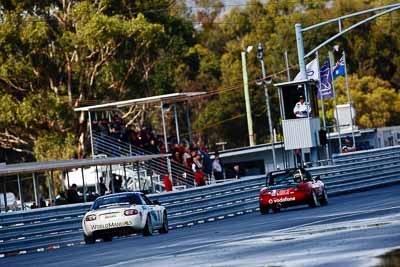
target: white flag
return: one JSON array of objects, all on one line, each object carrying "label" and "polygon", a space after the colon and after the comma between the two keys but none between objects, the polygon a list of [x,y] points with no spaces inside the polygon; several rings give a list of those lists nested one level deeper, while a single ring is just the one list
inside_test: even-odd
[{"label": "white flag", "polygon": [[[317,58],[316,58],[310,62],[306,65],[307,79],[307,80],[311,79],[316,81],[319,80],[318,71],[318,65]],[[299,72],[294,79],[294,81],[298,81],[302,80],[301,77],[300,72]]]}]

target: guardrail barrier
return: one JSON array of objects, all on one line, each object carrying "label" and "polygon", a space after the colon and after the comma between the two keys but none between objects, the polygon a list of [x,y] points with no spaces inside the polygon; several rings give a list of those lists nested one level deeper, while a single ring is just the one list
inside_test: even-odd
[{"label": "guardrail barrier", "polygon": [[[185,227],[223,219],[258,210],[258,192],[265,183],[265,176],[252,176],[233,181],[173,192],[149,195],[150,199],[157,200],[167,207],[169,215],[170,229]],[[34,210],[0,214],[0,256],[4,256],[25,253],[32,251],[41,251],[82,242],[81,219],[90,206],[90,203],[69,205],[52,207]],[[389,185],[400,182],[400,146],[371,150],[338,155],[333,158],[333,165],[308,169],[314,175],[320,175],[328,188],[329,195],[332,196]]]}]

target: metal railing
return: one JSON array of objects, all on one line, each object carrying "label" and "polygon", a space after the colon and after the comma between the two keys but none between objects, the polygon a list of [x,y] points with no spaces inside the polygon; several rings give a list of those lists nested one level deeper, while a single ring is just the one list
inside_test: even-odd
[{"label": "metal railing", "polygon": [[[259,191],[265,184],[265,176],[254,176],[220,184],[216,184],[174,192],[166,192],[159,194],[149,195],[151,199],[160,201],[168,210],[171,229],[179,228],[214,221],[258,210],[258,197]],[[90,204],[76,204],[63,206],[47,208],[25,212],[15,212],[0,215],[0,254],[8,255],[46,249],[53,246],[62,246],[82,241],[81,218],[88,208]],[[398,174],[400,170],[400,147],[368,151],[351,156],[340,157],[340,165],[336,165],[309,169],[313,175],[320,175],[327,186],[330,196],[344,194],[389,185],[400,182],[400,178]]]},{"label": "metal railing", "polygon": [[[143,155],[147,155],[154,154],[149,151],[135,146],[108,135],[102,135],[93,131],[93,138],[94,154],[105,154],[109,156]],[[177,162],[171,161],[171,172],[173,181],[175,185],[179,186],[183,186],[186,188],[190,188],[195,186],[194,178],[194,174],[192,170]],[[151,172],[161,176],[168,175],[168,169],[167,160],[163,158],[164,159],[155,159],[151,160],[141,163],[141,167]]]}]

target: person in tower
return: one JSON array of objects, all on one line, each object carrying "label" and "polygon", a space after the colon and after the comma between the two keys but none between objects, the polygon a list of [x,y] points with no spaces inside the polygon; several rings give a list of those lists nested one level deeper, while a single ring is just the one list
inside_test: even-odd
[{"label": "person in tower", "polygon": [[311,108],[308,102],[305,102],[304,96],[300,95],[299,100],[296,104],[293,110],[294,114],[296,117],[297,118],[308,118],[311,113]]}]

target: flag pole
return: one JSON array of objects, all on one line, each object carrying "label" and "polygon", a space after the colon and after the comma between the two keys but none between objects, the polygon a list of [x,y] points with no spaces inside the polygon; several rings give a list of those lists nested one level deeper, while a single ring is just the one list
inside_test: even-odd
[{"label": "flag pole", "polygon": [[286,49],[284,54],[285,58],[285,62],[286,66],[287,77],[288,81],[291,81],[290,69],[289,64],[288,57],[288,53]]},{"label": "flag pole", "polygon": [[333,55],[332,51],[328,51],[329,55],[328,59],[329,61],[330,72],[332,80],[332,88],[334,100],[334,108],[336,116],[336,129],[338,133],[339,149],[339,153],[342,153],[342,151],[341,135],[340,131],[339,118],[337,108],[336,94],[335,89],[332,70]]},{"label": "flag pole", "polygon": [[349,107],[351,119],[351,125],[353,144],[353,149],[354,149],[356,145],[354,131],[353,112],[352,106],[353,106],[350,94],[348,79],[347,69],[347,65],[345,52],[344,49],[342,53],[344,61],[345,78],[347,95]]},{"label": "flag pole", "polygon": [[[320,93],[321,101],[322,114],[323,126],[325,132],[327,132],[326,123],[325,112],[324,101],[324,97],[322,92],[321,91],[321,78],[319,60],[319,53],[317,50],[316,55],[317,60],[318,78],[319,84],[318,89]],[[328,145],[326,144],[325,143],[326,156],[329,161],[330,156],[329,155]]]}]

